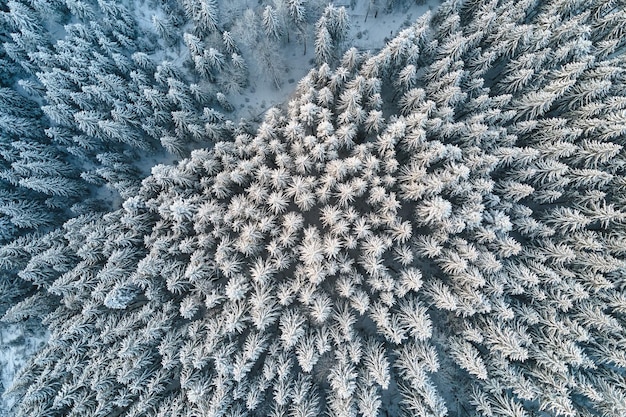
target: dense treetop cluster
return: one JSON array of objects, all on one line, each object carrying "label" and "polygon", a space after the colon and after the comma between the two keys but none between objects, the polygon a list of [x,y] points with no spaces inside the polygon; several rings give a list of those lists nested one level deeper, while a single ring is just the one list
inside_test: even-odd
[{"label": "dense treetop cluster", "polygon": [[339,59],[324,44],[341,38],[341,11],[329,8],[318,27],[315,48],[320,65],[299,82],[293,98],[282,108],[271,108],[256,131],[230,124],[231,140],[219,141],[209,150],[197,150],[176,165],[157,165],[119,210],[106,214],[83,213],[50,233],[21,237],[0,249],[0,268],[41,289],[7,310],[3,320],[42,317],[51,338],[20,373],[11,389],[17,416],[385,416],[473,415],[490,417],[555,416],[626,416],[626,153],[626,8],[622,1],[465,0],[445,2],[434,15],[425,15],[374,55],[350,49]]}]

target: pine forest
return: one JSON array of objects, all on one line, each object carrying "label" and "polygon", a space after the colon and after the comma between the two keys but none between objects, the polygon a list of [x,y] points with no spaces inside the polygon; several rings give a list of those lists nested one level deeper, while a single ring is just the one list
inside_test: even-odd
[{"label": "pine forest", "polygon": [[257,0],[0,0],[0,417],[255,417],[626,417],[626,0]]}]

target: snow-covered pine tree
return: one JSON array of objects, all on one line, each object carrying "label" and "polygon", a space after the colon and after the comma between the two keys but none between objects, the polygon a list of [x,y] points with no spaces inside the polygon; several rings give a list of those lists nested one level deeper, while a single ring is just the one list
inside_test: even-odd
[{"label": "snow-covered pine tree", "polygon": [[268,5],[263,11],[262,22],[265,33],[268,38],[275,41],[279,41],[282,35],[282,29],[278,14],[272,6]]},{"label": "snow-covered pine tree", "polygon": [[[317,31],[315,38],[315,59],[318,65],[327,62],[331,62],[333,55],[333,42],[332,38],[328,29],[324,23],[322,23]],[[322,22],[321,18],[319,22]]]}]

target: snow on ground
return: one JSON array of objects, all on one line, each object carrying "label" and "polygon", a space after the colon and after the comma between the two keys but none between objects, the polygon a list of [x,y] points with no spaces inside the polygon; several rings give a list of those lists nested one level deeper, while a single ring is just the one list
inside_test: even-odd
[{"label": "snow on ground", "polygon": [[420,2],[407,2],[399,4],[390,12],[383,11],[381,6],[376,14],[376,10],[369,6],[369,2],[360,2],[352,9],[347,1],[335,3],[335,6],[345,6],[349,13],[351,20],[351,28],[350,32],[353,46],[360,50],[365,51],[365,50],[376,51],[382,48],[388,40],[392,39],[397,35],[400,30],[409,26],[415,22],[418,18],[430,10],[436,9],[441,2],[437,0],[429,0],[423,4],[417,4]]},{"label": "snow on ground", "polygon": [[[309,36],[307,40],[306,54],[303,54],[304,47],[299,43],[292,40],[289,44],[284,45],[280,52],[281,58],[287,63],[285,71],[285,81],[280,89],[275,87],[272,80],[267,79],[262,68],[250,67],[250,86],[239,95],[229,97],[236,110],[232,115],[236,121],[241,118],[252,119],[258,119],[267,109],[284,103],[292,93],[298,81],[306,75],[315,66],[314,57],[314,36]],[[399,31],[409,26],[429,10],[434,10],[442,3],[438,0],[428,0],[424,5],[414,1],[400,2],[389,12],[385,11],[383,6],[379,6],[379,10],[377,14],[370,5],[371,1],[358,1],[343,0],[331,3],[337,7],[345,7],[350,18],[350,33],[344,49],[354,46],[361,51],[368,51],[375,52],[381,49],[387,41],[393,39]],[[353,8],[350,3],[355,3]]]}]

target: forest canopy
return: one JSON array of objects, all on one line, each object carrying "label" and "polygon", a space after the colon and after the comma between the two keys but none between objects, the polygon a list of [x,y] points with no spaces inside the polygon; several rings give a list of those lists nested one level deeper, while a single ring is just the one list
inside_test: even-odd
[{"label": "forest canopy", "polygon": [[[354,416],[621,417],[626,415],[626,153],[626,7],[622,1],[450,0],[404,29],[376,53],[349,47],[347,9],[330,5],[321,10],[315,24],[307,23],[306,2],[293,0],[268,4],[241,17],[248,23],[257,21],[259,31],[247,34],[269,48],[312,30],[316,67],[303,77],[286,103],[267,109],[259,123],[231,121],[230,80],[247,80],[244,52],[235,44],[242,28],[221,25],[217,1],[181,1],[180,12],[153,16],[152,23],[165,45],[175,45],[183,16],[194,27],[180,38],[190,53],[186,68],[165,60],[158,65],[143,51],[138,29],[126,10],[115,3],[67,1],[57,6],[86,21],[109,15],[92,31],[84,23],[68,23],[71,40],[35,50],[41,2],[8,2],[3,56],[0,179],[0,287],[5,323],[42,322],[48,339],[19,372],[7,392],[14,416]],[[158,145],[181,157],[176,164],[157,164],[144,180],[132,158]],[[119,191],[123,202],[118,210],[106,210],[107,199],[82,199],[86,191],[105,184]],[[280,71],[270,73],[271,82],[281,85]],[[205,80],[189,83],[188,70]],[[190,150],[204,140],[212,146]]]}]

